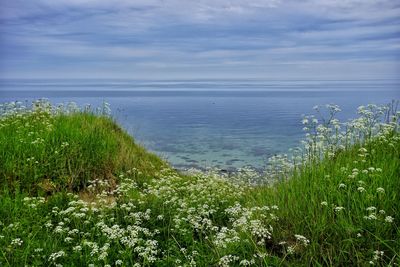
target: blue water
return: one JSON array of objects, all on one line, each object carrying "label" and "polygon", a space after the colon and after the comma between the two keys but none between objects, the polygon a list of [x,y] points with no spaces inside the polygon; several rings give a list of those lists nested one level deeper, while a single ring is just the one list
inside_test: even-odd
[{"label": "blue water", "polygon": [[303,137],[301,121],[302,114],[313,114],[313,106],[331,103],[338,104],[342,109],[339,119],[344,120],[356,117],[356,107],[370,103],[383,104],[400,99],[400,81],[396,80],[330,81],[262,81],[258,80],[238,81],[234,80],[226,81],[219,80],[165,81],[95,80],[1,80],[0,85],[0,102],[30,100],[40,98],[47,98],[54,103],[73,101],[81,105],[90,104],[94,106],[99,105],[104,101],[110,103],[115,119],[141,144],[166,159],[177,168],[198,167],[215,167],[230,169],[246,166],[263,167],[267,158],[275,154],[288,152],[289,148],[297,146]]}]

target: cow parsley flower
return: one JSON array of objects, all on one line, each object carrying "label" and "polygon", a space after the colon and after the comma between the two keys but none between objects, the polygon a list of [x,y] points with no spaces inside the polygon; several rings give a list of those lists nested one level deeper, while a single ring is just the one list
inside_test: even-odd
[{"label": "cow parsley flower", "polygon": [[288,255],[289,253],[290,255],[295,253],[295,248],[292,246],[288,246],[287,251]]},{"label": "cow parsley flower", "polygon": [[379,186],[376,190],[377,193],[385,193],[385,192],[384,188],[380,187]]},{"label": "cow parsley flower", "polygon": [[65,256],[65,252],[61,250],[61,251],[54,253],[51,254],[49,258],[49,261],[54,261],[52,262],[56,261],[57,258]]},{"label": "cow parsley flower", "polygon": [[385,218],[385,222],[392,223],[394,220],[394,218],[390,216],[386,216]]},{"label": "cow parsley flower", "polygon": [[365,192],[365,188],[363,187],[359,187],[356,189],[360,192]]},{"label": "cow parsley flower", "polygon": [[339,206],[334,208],[335,212],[340,212],[346,208]]},{"label": "cow parsley flower", "polygon": [[367,208],[366,209],[366,210],[372,212],[376,210],[376,207],[372,206]]},{"label": "cow parsley flower", "polygon": [[304,246],[308,246],[310,242],[307,238],[301,235],[295,235],[296,240],[303,244]]},{"label": "cow parsley flower", "polygon": [[368,216],[364,216],[364,219],[369,220],[376,220],[377,218],[375,214],[371,214]]},{"label": "cow parsley flower", "polygon": [[20,246],[24,243],[23,242],[20,238],[15,238],[17,239],[13,239],[11,242],[11,245]]}]

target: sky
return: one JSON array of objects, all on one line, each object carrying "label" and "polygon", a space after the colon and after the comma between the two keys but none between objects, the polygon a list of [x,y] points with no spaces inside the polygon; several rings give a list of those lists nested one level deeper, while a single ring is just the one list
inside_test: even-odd
[{"label": "sky", "polygon": [[35,78],[50,79],[245,79],[283,80],[300,79],[309,80],[330,79],[341,80],[364,79],[395,79],[400,77],[400,0],[394,0],[188,0],[0,0],[0,79],[31,79]]}]

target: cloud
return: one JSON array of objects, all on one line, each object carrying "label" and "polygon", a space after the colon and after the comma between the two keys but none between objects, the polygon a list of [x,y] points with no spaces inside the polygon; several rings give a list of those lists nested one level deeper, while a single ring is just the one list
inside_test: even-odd
[{"label": "cloud", "polygon": [[[387,0],[307,0],[303,1],[287,0],[213,0],[186,1],[180,0],[122,0],[118,1],[98,0],[39,0],[35,1],[1,0],[0,5],[0,77],[22,77],[34,74],[44,76],[97,76],[99,72],[106,77],[130,77],[130,72],[153,77],[165,77],[171,75],[181,78],[203,75],[205,79],[210,76],[231,77],[239,74],[244,77],[269,77],[268,73],[289,77],[301,74],[312,77],[312,69],[322,77],[346,75],[383,77],[396,76],[400,57],[400,4]],[[351,73],[343,73],[342,69],[351,69]]]}]

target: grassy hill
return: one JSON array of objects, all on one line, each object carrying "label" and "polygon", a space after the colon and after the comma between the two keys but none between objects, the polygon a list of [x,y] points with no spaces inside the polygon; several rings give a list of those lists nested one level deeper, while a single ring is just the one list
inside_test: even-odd
[{"label": "grassy hill", "polygon": [[140,146],[107,115],[106,107],[97,111],[72,107],[56,107],[39,100],[28,107],[14,103],[1,105],[0,130],[0,266],[276,266],[387,266],[400,264],[400,176],[400,142],[398,114],[391,108],[371,106],[360,108],[360,118],[343,125],[333,118],[338,107],[328,106],[331,116],[320,124],[315,117],[304,118],[303,122],[308,133],[302,150],[298,150],[292,158],[281,156],[273,158],[263,177],[246,169],[228,177],[217,172],[204,173],[193,171],[184,174],[176,172],[163,161]]}]

